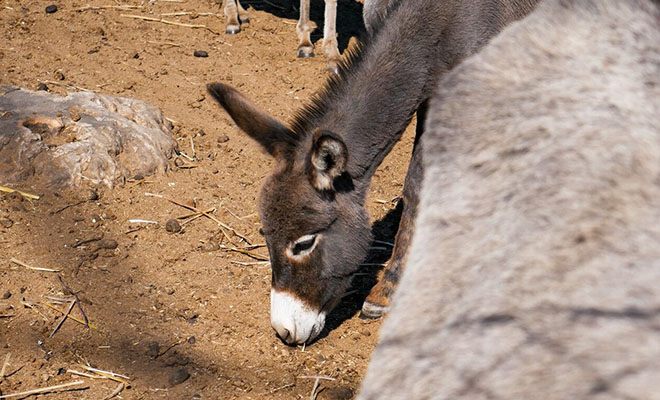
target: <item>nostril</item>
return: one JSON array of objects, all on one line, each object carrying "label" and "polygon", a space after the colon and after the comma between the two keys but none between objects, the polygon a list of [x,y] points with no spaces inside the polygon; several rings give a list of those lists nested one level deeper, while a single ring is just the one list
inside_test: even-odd
[{"label": "nostril", "polygon": [[289,330],[288,329],[284,329],[284,332],[278,332],[278,334],[282,340],[286,343],[288,343],[289,342],[291,338],[291,334]]}]

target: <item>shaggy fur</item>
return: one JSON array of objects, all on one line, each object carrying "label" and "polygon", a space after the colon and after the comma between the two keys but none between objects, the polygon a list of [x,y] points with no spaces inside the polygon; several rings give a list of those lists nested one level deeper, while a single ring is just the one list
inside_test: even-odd
[{"label": "shaggy fur", "polygon": [[660,136],[660,6],[657,1],[627,0],[547,0],[528,18],[509,27],[480,53],[466,61],[443,79],[433,102],[423,143],[425,172],[419,212],[409,262],[384,325],[359,399],[660,399]]}]

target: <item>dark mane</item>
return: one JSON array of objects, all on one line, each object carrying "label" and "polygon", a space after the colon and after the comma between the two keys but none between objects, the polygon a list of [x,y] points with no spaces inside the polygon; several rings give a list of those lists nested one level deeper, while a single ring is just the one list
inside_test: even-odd
[{"label": "dark mane", "polygon": [[315,126],[316,121],[323,116],[328,106],[344,91],[344,87],[349,78],[362,62],[367,48],[369,47],[370,39],[367,37],[365,41],[359,40],[357,46],[346,50],[339,65],[339,75],[331,74],[328,78],[323,88],[313,95],[309,103],[297,112],[294,116],[293,120],[290,124],[291,129],[300,137],[306,136]]},{"label": "dark mane", "polygon": [[313,95],[309,104],[305,105],[302,109],[296,112],[290,126],[297,136],[303,137],[310,133],[315,127],[316,122],[323,116],[328,104],[331,104],[343,91],[346,84],[359,68],[359,65],[363,62],[365,55],[373,42],[373,38],[377,37],[379,32],[385,24],[386,16],[391,14],[399,5],[402,1],[397,1],[389,6],[385,16],[378,19],[373,26],[373,33],[370,35],[364,32],[360,35],[356,46],[346,50],[339,65],[339,75],[331,74],[328,78],[323,88]]}]

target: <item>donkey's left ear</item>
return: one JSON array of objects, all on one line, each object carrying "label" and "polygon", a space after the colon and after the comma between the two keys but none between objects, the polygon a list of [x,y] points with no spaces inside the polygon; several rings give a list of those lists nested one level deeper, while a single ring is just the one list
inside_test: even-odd
[{"label": "donkey's left ear", "polygon": [[333,190],[333,180],[344,173],[348,159],[348,151],[346,145],[340,135],[330,131],[324,130],[317,130],[314,134],[312,147],[309,158],[309,164],[308,171],[312,185],[319,191]]}]

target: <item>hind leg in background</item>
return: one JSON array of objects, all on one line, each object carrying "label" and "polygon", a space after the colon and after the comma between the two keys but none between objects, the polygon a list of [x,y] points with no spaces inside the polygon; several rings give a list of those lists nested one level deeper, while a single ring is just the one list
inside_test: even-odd
[{"label": "hind leg in background", "polygon": [[417,111],[417,122],[415,143],[411,160],[404,184],[403,195],[404,208],[395,241],[392,255],[385,267],[379,274],[377,283],[372,288],[362,307],[361,317],[369,318],[379,318],[387,312],[390,306],[391,297],[397,286],[406,262],[409,247],[415,227],[415,219],[417,212],[418,198],[423,178],[422,149],[420,142],[426,116],[427,105],[425,101]]},{"label": "hind leg in background", "polygon": [[238,10],[238,15],[240,22],[241,25],[244,25],[249,24],[250,20],[249,21],[249,16],[247,12],[241,5],[239,1],[240,0],[236,0],[236,2]]},{"label": "hind leg in background", "polygon": [[337,0],[325,0],[325,10],[324,31],[324,35],[322,47],[327,57],[327,67],[330,72],[338,74],[338,68],[340,57],[338,47],[336,27]]},{"label": "hind leg in background", "polygon": [[300,0],[300,11],[299,20],[296,27],[296,31],[299,40],[298,51],[298,57],[303,58],[314,57],[313,46],[310,37],[311,32],[314,28],[311,23],[309,17],[309,0]]},{"label": "hind leg in background", "polygon": [[238,18],[238,9],[242,10],[243,14],[244,12],[247,17],[247,14],[243,8],[239,5],[238,0],[223,0],[223,7],[226,19],[226,27],[225,34],[236,34],[240,32],[240,24]]}]

